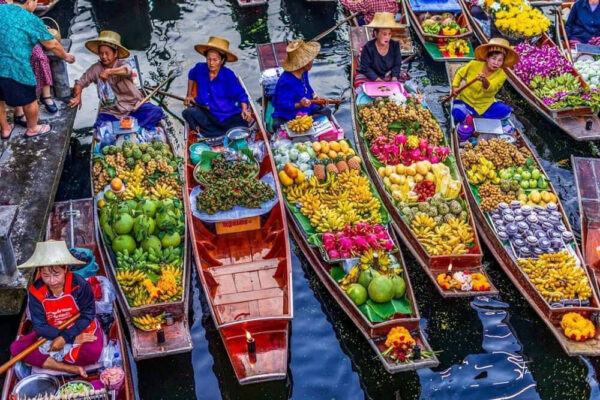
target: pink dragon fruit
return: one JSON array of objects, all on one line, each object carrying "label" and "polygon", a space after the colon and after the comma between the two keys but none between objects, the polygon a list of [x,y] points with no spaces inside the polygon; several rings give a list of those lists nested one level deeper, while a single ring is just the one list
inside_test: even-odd
[{"label": "pink dragon fruit", "polygon": [[340,258],[345,259],[351,258],[351,256],[352,256],[350,252],[346,251],[341,251],[340,254]]},{"label": "pink dragon fruit", "polygon": [[433,154],[436,147],[437,146],[434,146],[430,144],[427,147],[427,154],[429,155]]},{"label": "pink dragon fruit", "polygon": [[403,134],[399,134],[394,137],[394,144],[396,144],[398,146],[403,146],[407,141],[407,139],[405,135]]},{"label": "pink dragon fruit", "polygon": [[441,161],[439,157],[435,156],[431,156],[429,159],[430,163],[432,164],[436,164],[440,162]]},{"label": "pink dragon fruit", "polygon": [[368,231],[370,226],[369,225],[367,222],[360,222],[356,224],[355,228],[355,232],[361,233],[366,232]]},{"label": "pink dragon fruit", "polygon": [[354,252],[359,253],[368,249],[369,245],[366,239],[362,236],[356,236],[352,239],[354,246]]},{"label": "pink dragon fruit", "polygon": [[419,149],[417,148],[414,149],[410,151],[410,156],[413,160],[418,161],[421,155],[421,153]]},{"label": "pink dragon fruit", "polygon": [[371,146],[371,152],[375,155],[377,156],[378,155],[381,153],[381,149],[379,145],[378,144],[374,142]]},{"label": "pink dragon fruit", "polygon": [[370,232],[365,234],[365,238],[370,247],[375,249],[379,249],[381,246],[379,242],[379,239],[377,234]]},{"label": "pink dragon fruit", "polygon": [[428,146],[428,142],[424,139],[420,138],[422,139],[419,139],[419,146],[418,146],[420,150],[426,150]]},{"label": "pink dragon fruit", "polygon": [[328,251],[328,255],[330,259],[339,259],[340,257],[340,253],[336,250],[334,249],[332,249]]},{"label": "pink dragon fruit", "polygon": [[438,154],[443,158],[447,157],[450,153],[450,149],[447,147],[443,147],[443,146],[438,149]]},{"label": "pink dragon fruit", "polygon": [[338,240],[339,246],[342,251],[349,251],[351,250],[353,246],[353,242],[351,238],[346,236],[343,237]]},{"label": "pink dragon fruit", "polygon": [[390,251],[394,249],[394,244],[391,240],[387,240],[384,244],[384,248],[386,251]]},{"label": "pink dragon fruit", "polygon": [[382,225],[377,224],[372,226],[374,232],[379,235],[381,233],[385,233],[387,236],[387,233],[385,229]]}]

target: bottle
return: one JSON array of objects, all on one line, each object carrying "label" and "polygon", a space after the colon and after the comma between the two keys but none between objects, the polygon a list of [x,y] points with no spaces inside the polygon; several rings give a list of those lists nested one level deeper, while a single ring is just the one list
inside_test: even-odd
[{"label": "bottle", "polygon": [[112,367],[118,367],[122,368],[123,365],[121,357],[119,352],[115,352],[112,361]]}]

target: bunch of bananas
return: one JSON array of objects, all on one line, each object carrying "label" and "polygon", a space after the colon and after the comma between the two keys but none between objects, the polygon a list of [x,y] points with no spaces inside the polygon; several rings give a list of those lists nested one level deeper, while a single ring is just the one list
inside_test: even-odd
[{"label": "bunch of bananas", "polygon": [[370,249],[362,255],[359,260],[359,265],[362,270],[365,270],[369,268],[374,268],[380,273],[384,275],[390,274],[392,272],[395,274],[400,274],[404,270],[401,268],[390,269],[393,263],[392,258],[390,254],[383,250],[376,250]]},{"label": "bunch of bananas", "polygon": [[411,223],[411,227],[419,242],[430,255],[467,254],[469,250],[466,245],[474,242],[474,233],[470,225],[456,218],[451,218],[441,225],[436,226],[434,219],[430,216],[424,213],[417,213]]},{"label": "bunch of bananas", "polygon": [[146,314],[142,316],[137,317],[133,317],[133,323],[135,327],[141,330],[146,331],[153,331],[158,329],[162,323],[164,318],[164,313],[154,316],[149,315],[151,314]]},{"label": "bunch of bananas", "polygon": [[142,272],[138,270],[120,270],[116,272],[116,278],[125,293],[129,293],[137,286],[139,282],[141,282],[148,277]]},{"label": "bunch of bananas", "polygon": [[135,250],[133,254],[130,255],[128,250],[126,249],[122,252],[117,252],[116,254],[117,264],[119,269],[144,269],[148,258],[148,254],[140,247]]},{"label": "bunch of bananas", "polygon": [[148,197],[148,193],[146,189],[138,182],[137,183],[132,181],[127,183],[126,187],[121,196],[125,200],[129,200],[134,199],[141,200]]},{"label": "bunch of bananas", "polygon": [[447,51],[450,57],[454,57],[460,55],[468,54],[470,50],[468,43],[463,39],[454,40],[449,42],[441,49]]},{"label": "bunch of bananas", "polygon": [[121,171],[118,175],[118,177],[125,181],[129,184],[140,186],[145,176],[145,172],[143,167],[142,167],[138,163],[133,170],[125,169],[121,170]]},{"label": "bunch of bananas", "polygon": [[361,221],[381,224],[380,203],[371,190],[370,181],[365,177],[360,175],[360,170],[349,170],[339,174],[328,174],[326,182],[321,182],[315,176],[298,184],[289,186],[284,189],[289,202],[299,205],[300,212],[309,218],[312,226],[316,228],[316,232],[334,232],[342,230],[345,225],[352,225]]},{"label": "bunch of bananas", "polygon": [[145,278],[142,282],[143,287],[145,288],[151,301],[157,301],[162,293],[162,292],[149,278]]},{"label": "bunch of bananas", "polygon": [[178,268],[173,265],[167,265],[163,270],[156,286],[161,290],[160,301],[164,302],[169,301],[176,301],[180,299],[183,291],[183,286],[181,285],[182,269]]},{"label": "bunch of bananas", "polygon": [[130,307],[140,307],[146,305],[153,304],[153,302],[150,298],[146,290],[141,286],[135,286],[130,292],[126,293],[126,298]]},{"label": "bunch of bananas", "polygon": [[348,286],[354,283],[357,283],[360,275],[361,270],[360,269],[358,265],[353,267],[350,271],[339,283],[341,287],[344,291],[348,288]]},{"label": "bunch of bananas", "polygon": [[478,163],[472,165],[470,169],[467,172],[467,176],[470,183],[478,185],[483,183],[488,182],[495,184],[500,183],[500,178],[497,174],[496,169],[493,163],[482,156],[479,158]]},{"label": "bunch of bananas", "polygon": [[304,132],[311,128],[313,123],[313,117],[309,115],[302,115],[304,116],[299,116],[288,122],[289,129],[293,132]]},{"label": "bunch of bananas", "polygon": [[151,198],[160,200],[162,199],[175,198],[179,195],[171,187],[165,184],[155,184],[150,190]]},{"label": "bunch of bananas", "polygon": [[591,289],[588,278],[583,269],[576,265],[576,261],[574,256],[566,251],[562,251],[554,254],[541,254],[538,259],[518,259],[518,264],[523,271],[527,274],[531,282],[546,301],[559,301],[565,299],[572,300],[576,298],[583,300],[588,299],[591,295]]},{"label": "bunch of bananas", "polygon": [[148,253],[148,260],[153,263],[170,264],[180,265],[181,261],[180,256],[181,256],[180,247],[166,247],[168,248],[159,249],[149,248]]}]

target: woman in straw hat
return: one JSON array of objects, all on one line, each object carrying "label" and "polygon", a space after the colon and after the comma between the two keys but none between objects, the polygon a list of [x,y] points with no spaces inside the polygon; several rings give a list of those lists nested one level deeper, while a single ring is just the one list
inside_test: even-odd
[{"label": "woman in straw hat", "polygon": [[[99,86],[98,92],[101,97],[101,107],[94,127],[98,127],[106,122],[117,121],[126,116],[131,116],[136,118],[139,126],[148,129],[154,129],[163,117],[163,110],[159,107],[148,102],[141,105],[137,111],[133,111],[144,98],[142,92],[137,88],[132,79],[132,69],[129,63],[123,60],[129,57],[130,53],[121,43],[121,38],[118,33],[110,31],[102,31],[98,38],[86,42],[85,47],[93,53],[99,56],[99,61],[92,65],[75,83],[73,90],[73,97],[68,104],[72,107],[80,106],[82,102],[81,94],[83,89],[93,83]],[[108,90],[102,89],[105,85],[109,86],[114,96],[105,96]]]},{"label": "woman in straw hat", "polygon": [[[398,12],[398,0],[341,0],[342,5],[351,13],[363,13],[359,18],[360,25],[371,23],[374,19],[377,12],[386,12],[394,14]],[[360,21],[361,18],[364,21]]]},{"label": "woman in straw hat", "polygon": [[317,97],[309,82],[308,73],[312,68],[314,59],[320,50],[320,44],[316,42],[304,42],[300,38],[289,43],[286,49],[287,55],[283,65],[284,72],[279,78],[275,88],[272,104],[274,109],[272,114],[273,122],[273,128],[277,129],[288,121],[294,119],[298,113],[306,114],[315,116],[324,115],[329,118],[332,114],[330,108],[315,104],[310,101],[316,99]]},{"label": "woman in straw hat", "polygon": [[[511,107],[501,102],[495,100],[495,96],[506,80],[506,74],[503,68],[509,68],[518,62],[519,56],[510,46],[507,40],[500,38],[492,38],[489,43],[478,46],[475,51],[476,59],[471,61],[456,72],[452,84],[452,93],[455,97],[453,105],[452,116],[456,122],[471,125],[473,117],[478,117],[494,119],[506,119],[512,111]],[[475,78],[477,81],[457,94],[462,81],[469,82]]]},{"label": "woman in straw hat", "polygon": [[[86,376],[84,366],[96,363],[101,355],[103,344],[103,332],[96,318],[94,294],[90,285],[84,278],[69,271],[67,266],[85,263],[73,257],[64,241],[55,241],[37,242],[34,254],[24,263],[17,268],[38,268],[39,276],[30,287],[28,293],[28,308],[34,332],[19,338],[10,346],[11,354],[15,356],[31,345],[40,337],[47,338],[47,342],[24,358],[26,364],[33,366]],[[76,321],[61,332],[58,327],[78,313],[81,314]]]},{"label": "woman in straw hat", "polygon": [[355,78],[355,87],[367,81],[398,81],[401,77],[401,50],[400,43],[392,39],[392,30],[401,27],[395,20],[393,14],[386,12],[377,12],[373,20],[368,26],[374,28],[374,38],[368,41],[363,47],[360,56],[360,64],[358,68],[359,73]]},{"label": "woman in straw hat", "polygon": [[238,57],[229,50],[229,43],[226,39],[219,37],[210,37],[208,43],[196,45],[195,50],[206,57],[206,63],[197,63],[188,73],[188,89],[185,104],[188,108],[183,111],[183,116],[193,131],[206,137],[217,137],[222,136],[231,128],[241,126],[247,126],[252,119],[251,113],[248,107],[249,101],[246,93],[238,78],[232,70],[224,66],[226,62],[236,62]]}]

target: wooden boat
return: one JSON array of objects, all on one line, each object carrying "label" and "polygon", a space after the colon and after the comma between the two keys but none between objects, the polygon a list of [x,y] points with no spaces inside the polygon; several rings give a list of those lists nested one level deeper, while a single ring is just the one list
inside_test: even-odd
[{"label": "wooden boat", "polygon": [[[588,107],[582,107],[559,109],[551,109],[538,97],[534,93],[516,74],[512,69],[506,69],[507,79],[518,93],[537,111],[549,121],[553,123],[574,139],[578,141],[587,141],[600,139],[600,118]],[[470,14],[470,3],[464,0],[461,0],[464,9],[470,21],[475,35],[481,43],[487,43],[490,39],[485,33],[478,21]],[[536,46],[541,46],[547,44],[555,46],[555,44],[545,32],[535,43]],[[587,87],[587,85],[582,79],[580,75],[575,71],[574,73],[581,82],[583,87]]]},{"label": "wooden boat", "polygon": [[60,0],[38,0],[37,3],[34,13],[39,16],[42,16],[46,14],[55,7]]},{"label": "wooden boat", "polygon": [[595,278],[595,282],[600,285],[600,208],[600,159],[571,156],[571,158],[578,196],[580,216],[581,242],[583,257],[591,275]]},{"label": "wooden boat", "polygon": [[[95,237],[93,199],[81,199],[55,203],[51,211],[47,227],[46,240],[65,240],[69,246],[89,249],[94,253],[99,270],[97,276],[106,276],[104,260]],[[134,387],[125,336],[116,308],[113,312],[114,320],[110,328],[108,340],[116,340],[120,347],[125,377],[124,383],[118,393],[114,393],[114,397],[100,397],[106,399],[110,398],[122,400],[135,400]],[[2,400],[11,399],[11,394],[18,381],[12,368],[7,371],[2,392]],[[99,379],[98,368],[90,368],[88,372],[88,378],[75,377],[63,377],[63,382],[83,379],[90,382]],[[32,325],[24,312],[17,335],[22,336],[32,331]],[[82,399],[91,397],[73,397],[73,399]],[[49,400],[56,398],[51,396]],[[106,396],[111,396],[111,392]]]},{"label": "wooden boat", "polygon": [[[482,266],[482,250],[477,235],[475,235],[474,251],[469,254],[459,255],[431,256],[420,243],[398,208],[395,206],[395,201],[387,190],[376,168],[372,163],[367,161],[365,163],[367,170],[391,216],[398,234],[430,278],[442,297],[455,297],[474,296],[486,294],[491,295],[498,293]],[[471,273],[477,272],[485,275],[492,288],[488,291],[463,291],[455,289],[445,290],[438,284],[436,279],[439,274],[450,270],[457,271],[467,271]],[[370,151],[364,138],[361,134],[362,127],[357,117],[356,98],[355,91],[352,97],[352,104],[351,111],[353,116],[354,134],[354,140],[364,160],[369,160]],[[358,53],[354,50],[361,47],[365,38],[361,34],[362,28],[350,27],[350,44],[352,51],[352,80],[354,88],[354,79],[358,65]],[[469,222],[473,231],[477,232],[472,216]],[[461,197],[466,203],[466,197],[463,187]],[[467,204],[468,213],[473,214]]]},{"label": "wooden boat", "polygon": [[[415,50],[409,28],[410,28],[410,20],[407,11],[407,5],[405,4],[405,0],[398,0],[399,12],[401,15],[400,21],[398,21],[401,27],[392,31],[392,38],[400,42],[401,52],[402,56],[410,56],[415,54]],[[362,36],[365,38],[361,43],[365,43],[369,40],[373,38],[372,33],[372,29],[365,26],[359,25],[358,19],[355,17],[350,20],[352,26],[362,28],[355,33]],[[348,17],[353,13],[344,8],[345,15]],[[356,49],[358,52],[360,49]]]},{"label": "wooden boat", "polygon": [[[190,160],[188,148],[198,141],[198,137],[190,132],[186,125],[186,147],[184,162],[185,174],[185,201],[194,258],[199,277],[209,304],[213,319],[220,334],[239,383],[246,384],[285,379],[287,375],[289,346],[289,326],[293,316],[293,302],[290,246],[281,193],[277,185],[277,204],[266,214],[259,217],[246,218],[218,223],[208,223],[194,217],[189,195],[198,184],[194,177],[194,166]],[[259,179],[272,172],[276,179],[277,174],[268,145],[268,138],[249,95],[251,109],[256,123],[253,128],[255,143],[265,143],[266,154],[260,163]],[[248,339],[255,342],[255,352],[249,352]]]},{"label": "wooden boat", "polygon": [[[422,24],[422,20],[426,13],[415,12],[410,4],[410,0],[406,0],[405,5],[406,10],[412,22],[415,31],[419,39],[427,52],[434,61],[439,61],[443,62],[452,61],[466,61],[474,58],[474,52],[471,40],[473,33],[471,26],[460,3],[461,11],[455,19],[458,25],[466,30],[465,32],[454,36],[447,36],[436,34],[429,34],[424,31]],[[441,46],[455,40],[465,40],[469,49],[468,53],[458,54],[453,56],[446,54],[441,50]]]},{"label": "wooden boat", "polygon": [[[600,355],[600,340],[596,337],[580,342],[569,339],[564,334],[560,326],[560,322],[563,315],[569,312],[575,312],[588,317],[600,311],[600,304],[598,300],[598,287],[595,280],[591,278],[587,269],[584,270],[591,285],[591,294],[589,306],[559,306],[551,304],[545,300],[517,263],[517,258],[511,248],[504,245],[498,237],[489,217],[489,213],[483,211],[474,193],[474,188],[469,183],[466,172],[461,159],[461,149],[456,130],[454,128],[452,141],[459,171],[462,176],[468,199],[476,219],[479,231],[488,248],[501,267],[531,306],[546,324],[564,350],[569,355],[582,355],[593,356]],[[535,167],[547,176],[541,164],[531,149],[531,146],[519,130],[513,127],[514,131],[515,144],[526,149],[531,153]],[[573,231],[557,196],[558,211],[562,214],[562,222],[568,231]],[[583,267],[583,259],[577,245],[573,242],[572,254]],[[548,190],[557,194],[550,181]]]},{"label": "wooden boat", "polygon": [[238,7],[239,6],[243,8],[253,7],[266,5],[268,4],[268,0],[237,0]]},{"label": "wooden boat", "polygon": [[[136,361],[187,352],[193,348],[189,328],[188,319],[191,266],[189,243],[185,234],[182,256],[182,295],[180,300],[156,303],[135,307],[129,305],[125,293],[116,278],[117,264],[117,257],[102,232],[100,218],[96,218],[96,224],[99,246],[106,262],[107,274],[117,290],[117,300],[122,311],[129,330],[133,355]],[[173,318],[173,324],[162,325],[166,339],[165,343],[158,343],[156,331],[145,331],[134,327],[134,318],[139,318],[145,315],[157,316],[164,313],[171,314]],[[95,157],[98,153],[100,139],[96,130],[92,144],[92,152],[90,172],[92,176],[92,187],[93,193],[97,193],[101,188],[94,188],[93,166]],[[159,135],[158,140],[168,145],[173,154],[177,154],[170,138],[162,128],[157,128]],[[140,82],[142,81],[137,59],[131,59],[130,63],[134,70],[134,82],[141,88]],[[99,192],[95,199],[95,211],[99,212],[98,200],[102,197]],[[124,137],[130,140],[137,140],[135,133]],[[186,220],[185,227],[186,233],[188,224]]]},{"label": "wooden boat", "polygon": [[[333,265],[325,261],[319,247],[310,243],[306,234],[286,202],[287,219],[290,225],[290,230],[297,244],[313,269],[327,288],[329,292],[365,337],[371,347],[379,357],[386,370],[390,373],[394,373],[428,367],[438,366],[439,362],[434,353],[431,357],[408,363],[395,363],[380,354],[386,350],[385,342],[386,336],[391,329],[397,326],[401,326],[407,328],[423,350],[431,352],[431,348],[419,326],[420,317],[417,305],[401,251],[397,250],[393,254],[404,268],[404,276],[407,288],[406,292],[413,310],[410,315],[401,315],[397,314],[388,321],[377,323],[371,322],[345,293],[337,282],[332,276],[331,271]],[[271,68],[276,68],[283,63],[285,56],[285,43],[258,44],[259,64],[261,72]],[[271,99],[263,87],[263,104],[270,104]],[[399,250],[397,238],[390,229],[390,236]],[[266,114],[262,117],[266,119]]]}]

